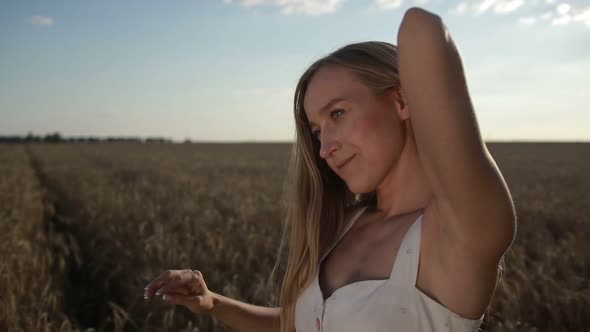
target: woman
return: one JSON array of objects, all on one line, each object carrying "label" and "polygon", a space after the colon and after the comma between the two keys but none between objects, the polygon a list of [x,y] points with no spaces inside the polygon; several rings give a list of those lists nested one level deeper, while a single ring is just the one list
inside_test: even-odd
[{"label": "woman", "polygon": [[148,299],[160,287],[161,294],[177,292],[166,297],[169,302],[184,305],[196,312],[208,312],[239,331],[279,331],[329,331],[477,331],[493,295],[503,255],[512,243],[516,230],[515,209],[506,183],[482,140],[466,84],[459,52],[440,18],[419,8],[411,8],[405,14],[398,32],[398,47],[382,42],[367,42],[348,45],[317,61],[302,75],[296,89],[294,103],[297,133],[287,188],[290,247],[288,263],[281,290],[281,309],[253,306],[209,292],[199,271],[168,271],[148,285],[146,292]]}]

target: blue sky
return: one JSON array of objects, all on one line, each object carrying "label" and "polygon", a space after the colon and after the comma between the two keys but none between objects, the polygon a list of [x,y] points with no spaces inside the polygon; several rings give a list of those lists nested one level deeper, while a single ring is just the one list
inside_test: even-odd
[{"label": "blue sky", "polygon": [[369,40],[380,40],[396,43],[397,30],[404,12],[410,6],[420,6],[442,17],[462,54],[469,87],[484,141],[590,141],[590,96],[588,92],[590,71],[590,1],[522,0],[447,1],[433,0],[231,0],[151,1],[2,1],[0,10],[0,135],[44,134],[57,131],[67,136],[163,136],[178,140],[187,138],[200,141],[292,141],[294,133],[292,95],[299,76],[313,60],[347,43]]}]

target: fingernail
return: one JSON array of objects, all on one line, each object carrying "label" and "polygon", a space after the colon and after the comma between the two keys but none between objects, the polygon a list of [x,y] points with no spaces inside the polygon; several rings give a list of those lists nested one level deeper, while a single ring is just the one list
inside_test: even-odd
[{"label": "fingernail", "polygon": [[149,288],[149,286],[147,286],[143,289],[146,290],[150,289]]},{"label": "fingernail", "polygon": [[167,298],[167,294],[164,294],[163,298],[162,296],[162,300],[166,300]]},{"label": "fingernail", "polygon": [[161,289],[160,289],[154,294],[159,295],[161,294]]}]

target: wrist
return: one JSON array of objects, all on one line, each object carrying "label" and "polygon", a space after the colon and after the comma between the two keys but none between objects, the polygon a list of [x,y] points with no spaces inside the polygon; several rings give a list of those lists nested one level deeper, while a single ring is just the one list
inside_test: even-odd
[{"label": "wrist", "polygon": [[219,305],[221,303],[222,299],[222,295],[214,292],[212,291],[210,291],[211,295],[211,306],[208,308],[206,310],[207,313],[213,315],[217,314]]}]

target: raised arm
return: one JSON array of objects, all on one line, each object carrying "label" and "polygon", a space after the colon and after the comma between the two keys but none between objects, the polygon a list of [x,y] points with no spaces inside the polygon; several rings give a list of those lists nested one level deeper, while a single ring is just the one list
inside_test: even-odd
[{"label": "raised arm", "polygon": [[477,260],[489,262],[490,266],[495,265],[514,239],[516,228],[515,211],[508,188],[497,166],[482,140],[469,94],[460,54],[449,32],[439,16],[418,8],[411,8],[405,14],[398,33],[399,65],[401,84],[409,110],[419,157],[434,194],[434,201],[439,213],[443,215],[439,243],[452,243],[463,251],[469,250]]}]

